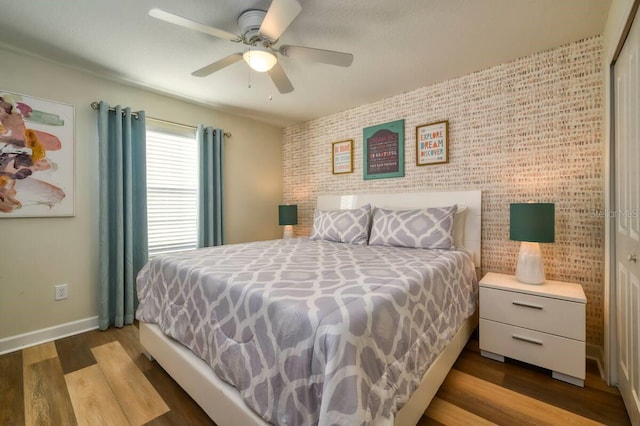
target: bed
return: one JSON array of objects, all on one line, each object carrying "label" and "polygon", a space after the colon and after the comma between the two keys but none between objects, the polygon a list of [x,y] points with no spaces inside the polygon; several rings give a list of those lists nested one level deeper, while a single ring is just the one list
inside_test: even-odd
[{"label": "bed", "polygon": [[438,193],[331,195],[318,197],[317,209],[327,212],[337,210],[359,212],[367,206],[375,206],[374,223],[379,212],[457,205],[459,231],[456,249],[420,249],[328,241],[323,238],[310,238],[268,241],[218,247],[154,258],[140,273],[138,281],[140,340],[143,347],[194,399],[218,425],[311,424],[416,424],[476,326],[477,281],[475,267],[480,265],[480,191]]}]

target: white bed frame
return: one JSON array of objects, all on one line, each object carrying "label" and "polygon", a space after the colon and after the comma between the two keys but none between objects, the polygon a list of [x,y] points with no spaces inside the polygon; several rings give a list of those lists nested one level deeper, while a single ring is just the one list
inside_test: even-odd
[{"label": "white bed frame", "polygon": [[[140,321],[140,342],[148,358],[156,360],[171,376],[203,409],[219,426],[268,425],[265,421],[256,415],[242,400],[236,389],[219,379],[208,365],[180,343],[164,335],[157,325]],[[481,196],[480,191],[458,191],[454,192],[430,192],[383,194],[323,195],[318,197],[318,209],[356,208],[368,203],[378,207],[398,209],[408,209],[430,207],[441,207],[455,204],[466,206],[468,210],[465,216],[465,249],[472,254],[476,268],[480,268]],[[462,325],[453,339],[427,370],[418,388],[396,416],[395,425],[416,425],[458,357],[478,323],[477,312]]]}]

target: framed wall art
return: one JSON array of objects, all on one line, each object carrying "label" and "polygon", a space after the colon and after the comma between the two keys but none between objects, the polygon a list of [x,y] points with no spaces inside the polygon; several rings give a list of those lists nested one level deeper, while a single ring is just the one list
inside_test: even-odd
[{"label": "framed wall art", "polygon": [[416,165],[419,166],[444,163],[448,163],[448,151],[449,147],[448,138],[448,120],[439,122],[422,125],[416,127]]},{"label": "framed wall art", "polygon": [[74,161],[74,106],[0,90],[0,218],[23,217],[50,217],[74,215],[75,166]]},{"label": "framed wall art", "polygon": [[363,130],[363,178],[366,180],[372,179],[404,177],[404,119],[365,128]]},{"label": "framed wall art", "polygon": [[332,174],[344,174],[353,172],[353,140],[346,140],[332,143]]}]

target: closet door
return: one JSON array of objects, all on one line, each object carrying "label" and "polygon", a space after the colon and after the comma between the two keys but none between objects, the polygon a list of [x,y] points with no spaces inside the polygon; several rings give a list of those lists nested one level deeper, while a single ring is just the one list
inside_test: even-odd
[{"label": "closet door", "polygon": [[633,424],[640,424],[640,288],[640,267],[638,259],[640,255],[640,175],[638,171],[640,163],[640,37],[640,19],[637,15],[614,67],[615,87],[614,91],[615,107],[615,186],[616,210],[613,215],[616,222],[616,278],[617,298],[616,302],[618,347],[618,385]]}]

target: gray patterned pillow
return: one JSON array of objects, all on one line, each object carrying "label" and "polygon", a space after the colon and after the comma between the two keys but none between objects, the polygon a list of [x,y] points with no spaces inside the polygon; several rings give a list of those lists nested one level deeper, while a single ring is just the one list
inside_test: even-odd
[{"label": "gray patterned pillow", "polygon": [[451,249],[453,245],[453,232],[454,216],[458,206],[401,211],[387,210],[378,208],[374,210],[372,227],[369,241],[369,245],[381,245],[401,247],[438,249]]},{"label": "gray patterned pillow", "polygon": [[348,243],[366,245],[368,240],[371,217],[371,206],[367,204],[361,208],[329,211],[315,210],[314,215],[313,228],[311,236],[311,240],[323,240],[335,242]]}]

